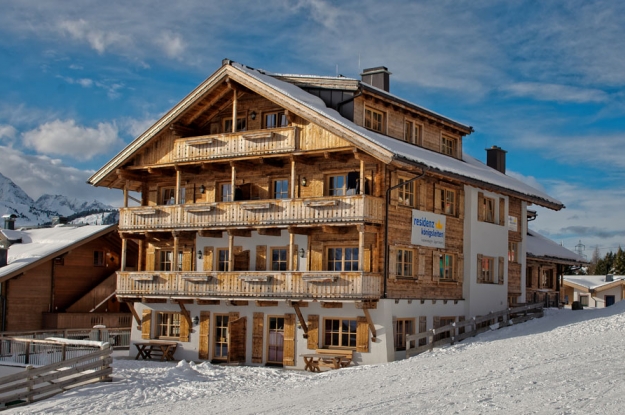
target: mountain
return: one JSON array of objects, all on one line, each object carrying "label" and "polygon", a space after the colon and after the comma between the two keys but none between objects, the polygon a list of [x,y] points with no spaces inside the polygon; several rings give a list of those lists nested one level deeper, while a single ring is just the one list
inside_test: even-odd
[{"label": "mountain", "polygon": [[96,200],[88,201],[72,198],[62,195],[54,195],[44,194],[35,201],[10,179],[0,173],[0,215],[11,214],[17,215],[16,227],[42,225],[50,222],[54,216],[65,216],[73,223],[79,224],[83,223],[98,224],[116,223],[118,219],[118,214],[117,210]]}]

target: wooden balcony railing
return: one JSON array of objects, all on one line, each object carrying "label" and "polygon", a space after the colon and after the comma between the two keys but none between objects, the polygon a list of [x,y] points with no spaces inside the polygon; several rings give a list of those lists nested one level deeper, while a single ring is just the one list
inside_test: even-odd
[{"label": "wooden balcony railing", "polygon": [[120,230],[183,229],[200,229],[212,227],[293,225],[300,224],[363,223],[382,223],[384,216],[384,199],[368,196],[354,195],[356,196],[329,197],[298,199],[281,199],[178,205],[171,206],[135,207],[120,209],[120,217],[119,226]]},{"label": "wooden balcony railing", "polygon": [[355,272],[274,272],[270,271],[210,272],[169,272],[146,271],[142,272],[118,272],[117,287],[118,298],[150,296],[199,298],[203,297],[220,298],[240,298],[245,297],[260,298],[307,299],[379,299],[382,294],[382,275],[377,273]]},{"label": "wooden balcony railing", "polygon": [[174,162],[211,160],[228,157],[260,155],[291,152],[297,149],[297,131],[295,127],[286,127],[273,129],[201,136],[176,139],[174,146]]}]

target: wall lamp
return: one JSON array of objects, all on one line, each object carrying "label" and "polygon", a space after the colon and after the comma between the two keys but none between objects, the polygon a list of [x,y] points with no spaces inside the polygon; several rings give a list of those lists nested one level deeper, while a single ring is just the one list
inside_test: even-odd
[{"label": "wall lamp", "polygon": [[304,187],[308,186],[307,185],[307,179],[304,177],[302,177],[301,181],[301,185]]},{"label": "wall lamp", "polygon": [[302,248],[300,248],[299,251],[299,256],[302,258],[306,257],[305,256],[305,250]]},{"label": "wall lamp", "polygon": [[198,259],[200,259],[200,261],[203,257],[202,251],[200,249],[199,251],[198,249],[197,254]]},{"label": "wall lamp", "polygon": [[256,115],[257,115],[255,111],[253,111],[250,113],[250,117],[253,121],[254,120],[256,119]]},{"label": "wall lamp", "polygon": [[202,184],[199,189],[200,193],[201,194],[205,194],[206,188],[203,184]]},{"label": "wall lamp", "polygon": [[199,323],[199,318],[200,317],[197,316],[193,317],[192,321],[194,326],[195,325],[197,326]]}]

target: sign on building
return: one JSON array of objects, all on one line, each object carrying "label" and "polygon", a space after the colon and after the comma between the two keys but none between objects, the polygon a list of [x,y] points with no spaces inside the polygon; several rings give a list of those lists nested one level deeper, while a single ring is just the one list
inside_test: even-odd
[{"label": "sign on building", "polygon": [[517,217],[513,216],[508,216],[508,229],[512,231],[517,232],[518,230],[518,221]]},{"label": "sign on building", "polygon": [[445,248],[446,216],[437,214],[431,212],[427,212],[416,210],[412,210],[412,226],[411,243],[414,245],[426,246],[440,248]]}]

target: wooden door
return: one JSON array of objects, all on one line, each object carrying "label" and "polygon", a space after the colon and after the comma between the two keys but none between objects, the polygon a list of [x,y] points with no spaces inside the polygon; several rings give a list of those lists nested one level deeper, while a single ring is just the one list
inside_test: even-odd
[{"label": "wooden door", "polygon": [[228,323],[228,344],[229,348],[227,356],[227,361],[230,363],[234,362],[245,363],[246,359],[246,317],[242,317],[237,319],[230,319]]},{"label": "wooden door", "polygon": [[246,250],[241,252],[234,254],[234,271],[250,271],[250,250]]}]

